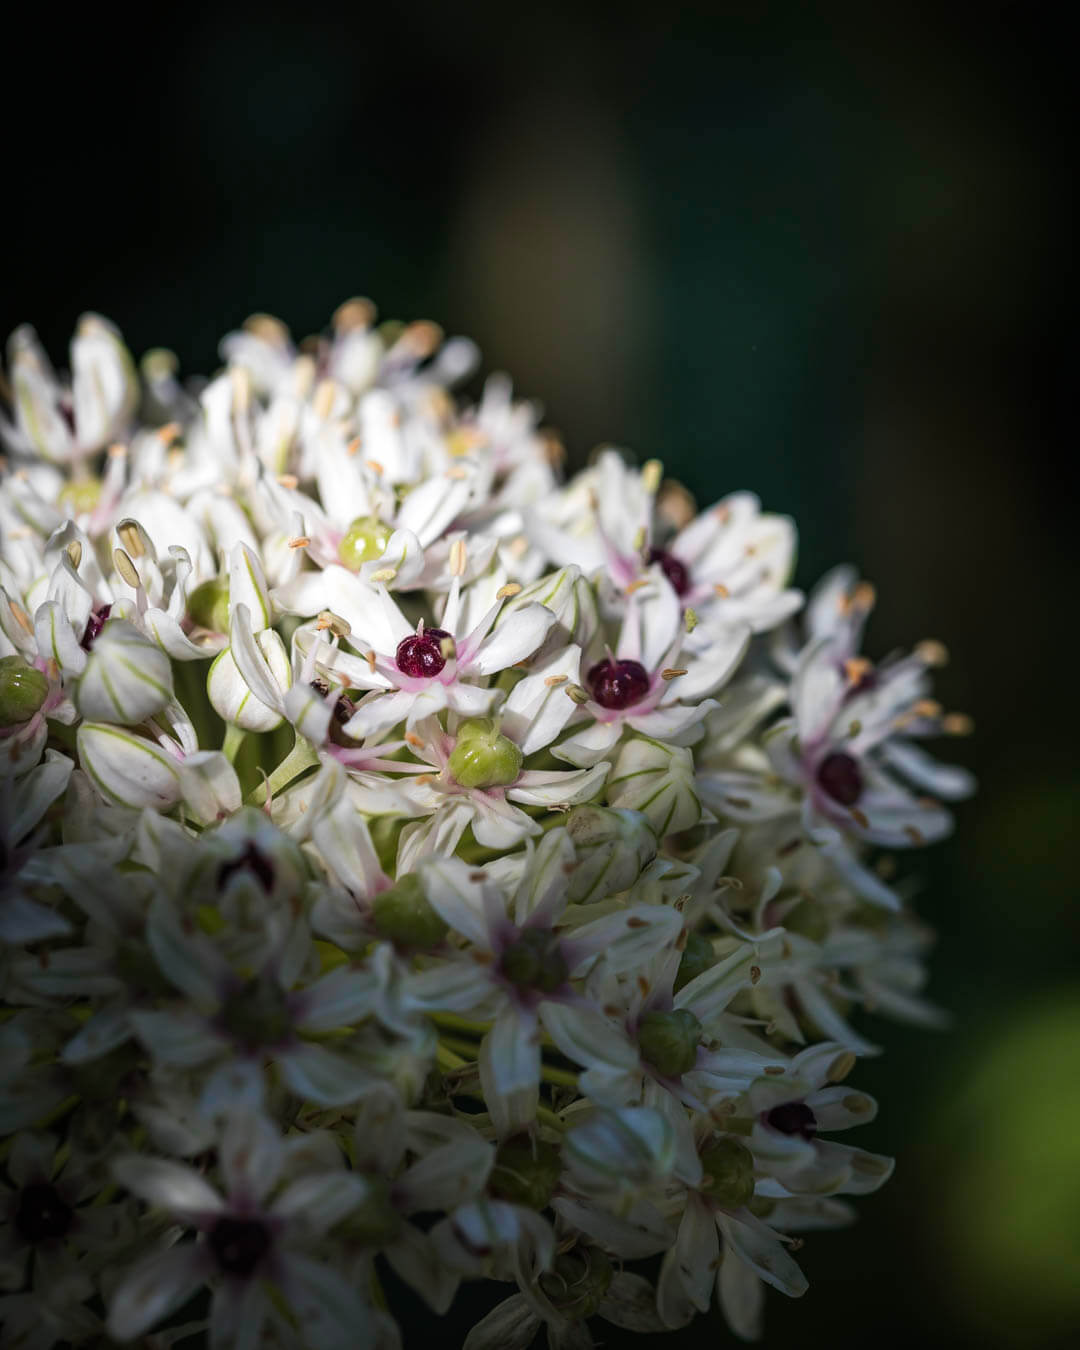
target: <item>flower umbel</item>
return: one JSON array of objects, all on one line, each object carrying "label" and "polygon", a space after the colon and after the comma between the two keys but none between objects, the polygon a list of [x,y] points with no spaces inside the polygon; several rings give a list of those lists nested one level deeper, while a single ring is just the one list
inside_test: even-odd
[{"label": "flower umbel", "polygon": [[892,856],[944,838],[972,779],[928,756],[921,741],[971,729],[932,697],[939,642],[874,663],[859,650],[875,592],[848,567],[835,569],[804,599],[791,585],[796,526],[738,490],[701,513],[654,460],[637,469],[613,449],[564,482],[554,440],[499,377],[472,403],[453,394],[478,354],[429,322],[379,324],[369,300],[340,306],[326,335],[297,344],[280,321],[258,314],[222,342],[223,371],[187,389],[164,350],[135,364],[114,327],[93,314],[80,319],[67,372],[55,372],[29,327],[9,341],[0,467],[0,978],[10,1014],[0,1024],[0,1323],[12,1344],[87,1346],[126,1341],[323,1350],[398,1347],[401,1286],[444,1315],[467,1279],[508,1284],[464,1340],[467,1350],[590,1346],[597,1319],[637,1332],[675,1331],[716,1302],[738,1337],[760,1335],[765,1287],[803,1296],[797,1236],[851,1221],[849,1202],[886,1182],[893,1162],[833,1136],[874,1118],[877,1102],[847,1082],[871,1053],[865,1012],[938,1027],[945,1017],[923,994],[929,934],[891,880]]}]

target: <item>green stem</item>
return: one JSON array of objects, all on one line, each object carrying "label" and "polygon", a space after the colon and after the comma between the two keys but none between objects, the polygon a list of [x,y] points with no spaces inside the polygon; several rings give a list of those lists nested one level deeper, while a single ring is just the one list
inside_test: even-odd
[{"label": "green stem", "polygon": [[277,794],[308,769],[319,762],[317,754],[309,742],[298,735],[294,747],[265,782],[256,787],[248,796],[248,802],[257,805],[265,803],[268,794]]},{"label": "green stem", "polygon": [[226,726],[222,748],[225,756],[230,764],[234,764],[237,756],[247,733],[236,724],[228,723]]}]

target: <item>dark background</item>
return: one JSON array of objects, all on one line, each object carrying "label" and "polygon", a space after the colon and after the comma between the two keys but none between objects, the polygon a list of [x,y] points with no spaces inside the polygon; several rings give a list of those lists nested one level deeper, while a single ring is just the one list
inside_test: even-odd
[{"label": "dark background", "polygon": [[[835,561],[856,559],[880,590],[869,645],[874,655],[928,635],[948,640],[954,659],[939,681],[944,702],[975,715],[976,738],[946,747],[978,771],[982,794],[961,811],[958,838],[928,855],[922,910],[941,932],[931,989],[957,1020],[945,1036],[873,1024],[888,1053],[859,1072],[884,1109],[859,1142],[899,1155],[896,1177],[849,1232],[814,1236],[801,1255],[812,1289],[797,1305],[771,1295],[765,1340],[775,1345],[1066,1346],[1080,1329],[1080,917],[1073,871],[1077,769],[1073,732],[1075,591],[1073,435],[1065,425],[1064,372],[1070,353],[1062,300],[1072,277],[1063,123],[1073,52],[1042,7],[981,7],[972,18],[878,7],[844,17],[778,7],[548,5],[542,11],[415,4],[406,7],[169,9],[51,11],[7,47],[2,331],[32,320],[59,363],[78,313],[95,308],[117,321],[134,351],[170,345],[188,373],[213,369],[218,338],[255,309],[278,313],[303,337],[350,294],[372,295],[384,317],[431,317],[480,341],[489,367],[511,370],[521,394],[540,397],[578,464],[602,440],[660,459],[706,503],[742,486],[799,519],[802,585]],[[665,1343],[690,1347],[731,1341],[717,1318]],[[423,1326],[430,1340],[456,1346],[465,1323]]]}]

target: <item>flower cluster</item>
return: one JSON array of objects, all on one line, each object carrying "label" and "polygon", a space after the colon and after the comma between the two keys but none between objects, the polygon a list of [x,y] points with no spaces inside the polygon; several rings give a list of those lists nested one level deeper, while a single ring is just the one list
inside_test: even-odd
[{"label": "flower cluster", "polygon": [[877,1105],[847,1079],[874,1046],[864,1013],[935,1026],[943,1017],[921,994],[928,934],[891,880],[897,852],[941,839],[970,777],[931,759],[919,741],[968,729],[930,697],[938,642],[873,664],[858,648],[874,592],[847,567],[829,573],[807,600],[790,585],[796,530],[743,491],[697,513],[685,490],[608,449],[567,482],[557,441],[496,377],[473,403],[448,392],[474,369],[475,349],[426,323],[377,323],[370,303],[354,299],[337,311],[330,334],[295,346],[281,323],[261,315],[222,342],[223,369],[205,384],[184,386],[167,351],[133,362],[114,327],[95,315],[81,319],[66,374],[57,374],[28,327],[11,337],[0,422],[0,975],[7,1012],[0,1026],[0,1285],[4,1344],[40,1350],[138,1338],[242,1347],[391,1347],[401,1342],[393,1309],[410,1290],[443,1314],[463,1280],[503,1281],[503,1297],[467,1336],[467,1350],[589,1346],[593,1318],[641,1332],[680,1328],[716,1301],[740,1338],[759,1334],[765,1285],[800,1296],[799,1233],[849,1222],[848,1200],[882,1185],[893,1162],[844,1141]]}]

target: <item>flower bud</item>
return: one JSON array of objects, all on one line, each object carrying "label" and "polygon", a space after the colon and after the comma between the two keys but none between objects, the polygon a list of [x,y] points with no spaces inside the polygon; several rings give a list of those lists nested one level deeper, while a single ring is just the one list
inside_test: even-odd
[{"label": "flower bud", "polygon": [[202,627],[218,633],[228,633],[230,613],[229,608],[229,584],[227,578],[216,577],[199,584],[188,597],[187,607],[189,615],[194,622]]},{"label": "flower bud", "polygon": [[393,887],[376,895],[373,905],[373,913],[376,930],[379,935],[402,947],[429,948],[441,942],[448,930],[447,924],[429,902],[419,877],[412,872],[400,877]]},{"label": "flower bud", "polygon": [[674,992],[679,992],[682,988],[714,965],[716,960],[714,949],[710,940],[699,932],[690,932],[678,968],[674,984]]},{"label": "flower bud", "polygon": [[497,1198],[535,1210],[542,1210],[548,1205],[558,1184],[561,1172],[561,1162],[558,1148],[547,1142],[520,1136],[506,1141],[498,1147],[488,1187]]},{"label": "flower bud", "polygon": [[75,338],[71,344],[72,396],[79,448],[88,451],[99,449],[122,430],[134,411],[138,398],[138,383],[133,361],[116,328],[108,321],[95,314],[85,314],[80,318]]},{"label": "flower bud", "polygon": [[[246,731],[265,732],[274,730],[283,720],[281,714],[260,701],[244,680],[228,647],[214,659],[207,677],[207,690],[212,705],[222,718]],[[291,672],[287,653],[280,635],[273,629],[265,629],[255,634],[254,640],[266,661],[271,676],[284,694],[291,686]]]},{"label": "flower bud", "polygon": [[178,764],[168,753],[152,743],[121,727],[85,721],[78,729],[77,744],[80,764],[102,796],[113,803],[136,808],[149,807],[164,809],[175,803],[182,795]]},{"label": "flower bud", "polygon": [[661,1112],[651,1107],[622,1107],[588,1111],[566,1134],[564,1144],[565,1158],[576,1184],[584,1189],[606,1191],[622,1186],[647,1187],[668,1177],[676,1164],[677,1154],[675,1135],[671,1124]]},{"label": "flower bud", "polygon": [[567,830],[575,849],[578,865],[569,882],[569,899],[575,903],[589,903],[626,890],[637,880],[641,872],[656,854],[657,843],[647,818],[638,811],[612,809],[591,805],[581,805],[572,809],[567,818]]},{"label": "flower bud", "polygon": [[551,1270],[540,1277],[540,1287],[552,1304],[569,1319],[578,1321],[594,1316],[606,1296],[614,1275],[614,1270],[608,1258],[599,1248],[579,1246],[558,1255]]},{"label": "flower bud", "polygon": [[392,530],[375,516],[355,518],[340,542],[338,552],[340,560],[345,567],[355,571],[365,562],[372,561],[382,556],[390,541]]},{"label": "flower bud", "polygon": [[687,1009],[681,1008],[667,1012],[649,1011],[641,1019],[638,1026],[638,1045],[642,1058],[667,1077],[678,1077],[692,1069],[696,1061],[698,1044],[702,1033],[702,1026],[696,1016]]},{"label": "flower bud", "polygon": [[608,803],[612,806],[639,810],[647,816],[654,830],[661,837],[690,829],[701,820],[701,805],[696,791],[693,758],[688,748],[667,745],[648,738],[636,736],[625,743],[608,778]]},{"label": "flower bud", "polygon": [[456,745],[449,758],[448,767],[451,774],[461,786],[469,789],[508,785],[514,783],[520,774],[524,756],[520,748],[507,737],[496,732],[494,722],[487,718],[468,719],[458,730]]},{"label": "flower bud", "polygon": [[753,1154],[740,1141],[730,1138],[720,1138],[708,1146],[701,1155],[703,1176],[700,1189],[720,1207],[726,1210],[736,1210],[749,1203],[754,1195]]},{"label": "flower bud", "polygon": [[47,678],[42,672],[31,666],[19,655],[10,655],[0,658],[0,726],[7,728],[30,721],[40,708],[47,696],[49,687]]},{"label": "flower bud", "polygon": [[167,653],[140,633],[133,625],[123,620],[112,620],[106,624],[93,643],[85,668],[76,685],[74,701],[81,715],[88,720],[135,725],[158,713],[174,696],[171,664]]}]

